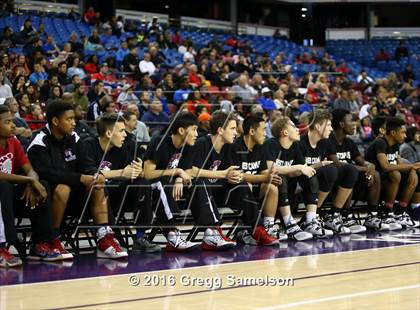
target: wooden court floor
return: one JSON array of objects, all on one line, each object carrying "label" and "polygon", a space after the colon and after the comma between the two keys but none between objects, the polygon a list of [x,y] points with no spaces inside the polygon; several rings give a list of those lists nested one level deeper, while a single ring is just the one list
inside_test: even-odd
[{"label": "wooden court floor", "polygon": [[365,250],[244,262],[133,274],[6,286],[0,287],[0,309],[400,309],[415,310],[420,309],[420,244],[408,245]]}]

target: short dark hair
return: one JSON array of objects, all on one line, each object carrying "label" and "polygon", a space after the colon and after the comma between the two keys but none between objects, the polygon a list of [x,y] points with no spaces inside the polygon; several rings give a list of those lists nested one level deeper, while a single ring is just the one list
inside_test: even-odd
[{"label": "short dark hair", "polygon": [[386,121],[386,134],[389,135],[390,135],[392,131],[397,130],[403,126],[405,125],[405,121],[403,119],[396,117],[389,117]]},{"label": "short dark hair", "polygon": [[225,129],[229,122],[233,120],[236,121],[236,116],[232,113],[225,112],[221,110],[216,110],[212,115],[212,117],[210,121],[210,132],[212,135],[216,135],[219,128],[221,128]]},{"label": "short dark hair", "polygon": [[107,130],[112,130],[117,122],[124,122],[124,118],[118,114],[116,113],[104,113],[97,119],[96,124],[97,132],[99,136],[104,136]]},{"label": "short dark hair", "polygon": [[319,124],[327,120],[331,120],[331,114],[328,110],[324,109],[318,109],[311,111],[308,118],[309,120],[309,127],[311,130],[314,129],[316,124]]},{"label": "short dark hair", "polygon": [[242,125],[244,135],[248,135],[251,129],[252,129],[256,130],[261,122],[265,122],[263,118],[259,116],[253,115],[252,115],[245,118]]},{"label": "short dark hair", "polygon": [[70,103],[65,102],[61,99],[57,99],[50,103],[47,107],[46,111],[46,115],[47,121],[50,126],[52,125],[52,119],[55,117],[59,118],[62,114],[63,115],[66,111],[73,110],[73,105]]},{"label": "short dark hair", "polygon": [[379,132],[380,128],[386,129],[386,122],[387,118],[384,116],[378,116],[374,118],[373,118],[371,122],[371,124],[372,130],[375,136],[377,136],[381,133]]},{"label": "short dark hair", "polygon": [[0,105],[0,114],[4,114],[5,113],[10,112],[10,110],[8,106],[6,105]]},{"label": "short dark hair", "polygon": [[339,109],[335,109],[331,112],[332,118],[331,124],[333,129],[336,130],[340,128],[340,122],[343,122],[346,115],[351,114],[351,113],[349,110],[345,109],[337,108]]},{"label": "short dark hair", "polygon": [[126,111],[123,113],[123,117],[124,121],[128,121],[129,120],[131,116],[136,116],[136,118],[137,118],[136,114],[134,112],[130,111]]},{"label": "short dark hair", "polygon": [[417,128],[413,126],[412,126],[408,128],[407,129],[405,142],[409,143],[410,142],[414,141],[415,136],[420,130]]},{"label": "short dark hair", "polygon": [[199,123],[197,117],[193,114],[189,112],[181,112],[177,114],[175,114],[175,115],[171,121],[171,133],[173,134],[177,134],[179,128],[183,128],[185,129],[191,126],[198,126]]}]

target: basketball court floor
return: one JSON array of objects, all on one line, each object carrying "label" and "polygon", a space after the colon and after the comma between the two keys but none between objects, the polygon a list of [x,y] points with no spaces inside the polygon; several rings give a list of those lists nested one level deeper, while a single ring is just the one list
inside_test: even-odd
[{"label": "basketball court floor", "polygon": [[408,231],[364,234],[341,237],[337,236],[329,240],[317,240],[306,242],[284,242],[278,247],[239,246],[234,250],[218,253],[197,251],[186,254],[172,253],[132,255],[126,260],[97,259],[93,254],[79,255],[72,261],[52,263],[26,261],[21,269],[0,269],[0,309],[402,309],[413,310],[420,309],[420,229]]}]

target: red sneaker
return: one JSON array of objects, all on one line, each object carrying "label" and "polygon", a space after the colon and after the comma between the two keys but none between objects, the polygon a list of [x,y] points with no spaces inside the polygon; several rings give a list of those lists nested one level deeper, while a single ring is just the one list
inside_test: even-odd
[{"label": "red sneaker", "polygon": [[53,239],[55,240],[50,241],[50,246],[52,250],[55,250],[59,252],[63,260],[69,259],[73,259],[73,255],[64,248],[64,246],[59,238]]},{"label": "red sneaker", "polygon": [[279,240],[277,238],[270,236],[263,226],[258,226],[255,230],[252,236],[258,243],[258,245],[268,246],[275,245],[279,244]]},{"label": "red sneaker", "polygon": [[22,265],[22,260],[19,258],[10,253],[6,247],[0,247],[0,267],[14,267]]},{"label": "red sneaker", "polygon": [[120,247],[118,241],[114,238],[114,234],[112,233],[107,233],[105,236],[98,240],[97,249],[97,257],[102,258],[123,258],[128,256],[127,252],[123,251]]},{"label": "red sneaker", "polygon": [[234,245],[236,245],[236,241],[233,240],[224,235],[223,231],[222,231],[221,227],[217,226],[219,227],[216,227],[216,229],[219,233],[223,240],[225,240],[225,241],[230,243],[234,243]]},{"label": "red sneaker", "polygon": [[236,246],[236,242],[234,241],[226,241],[221,235],[219,230],[207,228],[204,234],[204,237],[201,246],[202,251],[203,250],[214,251],[219,251],[231,249]]}]

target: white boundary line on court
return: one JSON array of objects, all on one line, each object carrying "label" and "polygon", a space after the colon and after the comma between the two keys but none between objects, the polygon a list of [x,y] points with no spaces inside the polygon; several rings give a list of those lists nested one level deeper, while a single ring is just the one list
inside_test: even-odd
[{"label": "white boundary line on court", "polygon": [[205,265],[179,268],[158,270],[147,271],[131,273],[113,275],[88,277],[82,278],[45,281],[30,283],[15,284],[9,285],[4,285],[0,286],[0,290],[8,287],[21,286],[29,286],[43,284],[48,284],[58,282],[87,281],[86,280],[110,278],[121,277],[127,277],[133,275],[138,275],[150,273],[156,273],[169,272],[179,270],[185,270],[196,269],[215,266],[228,266],[240,264],[257,263],[270,261],[274,261],[293,258],[300,258],[315,257],[319,256],[328,255],[347,254],[357,252],[362,252],[376,250],[394,249],[397,248],[419,246],[420,242],[415,244],[397,245],[395,246],[355,250],[337,252],[323,253],[309,255],[297,256],[293,256],[255,260],[236,262],[219,264],[215,265]]},{"label": "white boundary line on court", "polygon": [[413,285],[398,287],[389,288],[385,289],[375,290],[350,294],[339,295],[328,297],[322,298],[303,301],[285,304],[277,305],[270,307],[260,308],[256,308],[259,310],[267,310],[284,309],[294,307],[296,307],[318,303],[333,301],[350,298],[357,297],[373,295],[391,292],[394,292],[406,290],[420,288],[420,284],[415,284],[417,285]]}]

